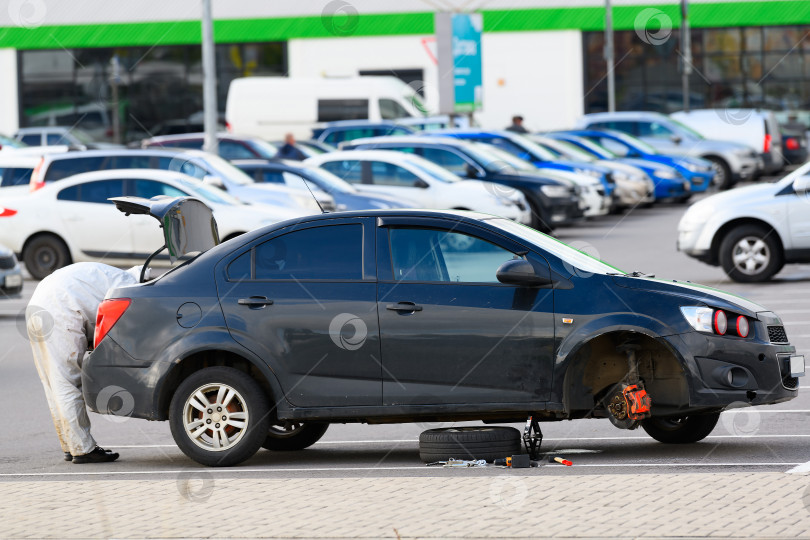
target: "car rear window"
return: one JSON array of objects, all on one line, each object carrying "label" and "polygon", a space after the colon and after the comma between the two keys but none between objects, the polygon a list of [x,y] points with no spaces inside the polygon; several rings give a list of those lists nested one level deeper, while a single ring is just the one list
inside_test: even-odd
[{"label": "car rear window", "polygon": [[18,167],[8,167],[6,168],[0,168],[0,187],[24,186],[29,184],[31,175],[33,171],[33,168]]},{"label": "car rear window", "polygon": [[60,159],[52,161],[48,167],[44,177],[45,182],[49,182],[63,179],[76,174],[105,169],[104,165],[105,157],[99,156],[97,157],[83,157]]}]

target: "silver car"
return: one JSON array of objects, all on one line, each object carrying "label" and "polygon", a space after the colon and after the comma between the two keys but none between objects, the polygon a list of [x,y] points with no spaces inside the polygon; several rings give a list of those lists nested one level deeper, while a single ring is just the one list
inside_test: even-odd
[{"label": "silver car", "polygon": [[579,122],[579,127],[593,129],[615,129],[640,138],[663,154],[699,157],[712,162],[715,175],[712,184],[716,189],[726,189],[738,181],[754,177],[763,166],[762,160],[754,149],[739,143],[707,139],[688,127],[665,115],[653,112],[628,111],[611,113],[597,113],[585,115]]},{"label": "silver car", "polygon": [[[21,267],[14,253],[9,249],[0,244],[0,299],[8,296],[19,295],[22,290],[23,284],[23,277]],[[0,214],[4,210],[0,207]]]}]

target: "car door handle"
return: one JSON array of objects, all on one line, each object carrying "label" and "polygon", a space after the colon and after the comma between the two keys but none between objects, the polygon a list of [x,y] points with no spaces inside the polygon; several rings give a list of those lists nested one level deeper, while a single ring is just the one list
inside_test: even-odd
[{"label": "car door handle", "polygon": [[389,310],[401,312],[411,312],[422,311],[422,306],[417,305],[412,302],[400,302],[396,304],[390,304],[386,306],[386,309]]},{"label": "car door handle", "polygon": [[248,298],[242,298],[238,299],[238,305],[245,305],[253,309],[262,308],[268,305],[272,305],[274,301],[262,296],[252,296]]}]

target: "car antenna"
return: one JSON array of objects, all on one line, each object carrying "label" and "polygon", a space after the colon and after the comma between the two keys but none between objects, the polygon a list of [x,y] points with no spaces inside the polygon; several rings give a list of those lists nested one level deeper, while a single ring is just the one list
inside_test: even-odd
[{"label": "car antenna", "polygon": [[312,191],[308,184],[307,180],[303,178],[302,179],[302,180],[305,186],[315,201],[322,214],[328,213],[323,209],[323,208],[317,198]]}]

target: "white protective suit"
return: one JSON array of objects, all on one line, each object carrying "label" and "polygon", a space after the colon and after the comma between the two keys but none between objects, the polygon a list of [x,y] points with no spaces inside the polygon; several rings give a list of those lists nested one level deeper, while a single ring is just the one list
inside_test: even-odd
[{"label": "white protective suit", "polygon": [[47,400],[62,450],[75,456],[87,454],[95,449],[96,443],[90,432],[90,424],[81,388],[81,371],[80,364],[89,342],[93,339],[97,310],[109,289],[138,283],[141,266],[125,271],[101,263],[76,263],[60,269],[43,279],[34,292],[26,310],[26,324],[38,373],[43,384]]}]

